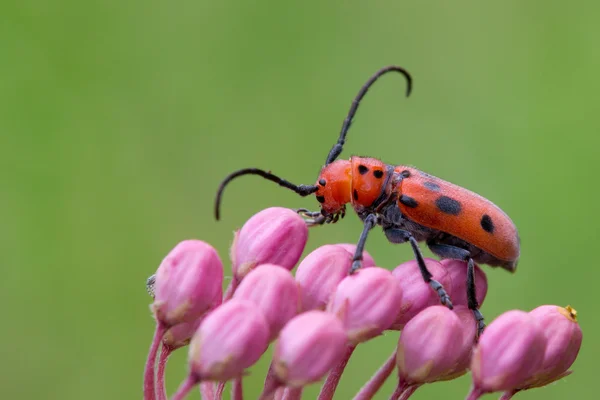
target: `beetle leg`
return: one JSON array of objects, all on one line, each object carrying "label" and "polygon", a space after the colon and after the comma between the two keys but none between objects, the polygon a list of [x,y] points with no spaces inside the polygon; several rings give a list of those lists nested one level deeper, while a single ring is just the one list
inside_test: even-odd
[{"label": "beetle leg", "polygon": [[414,254],[424,281],[430,285],[432,289],[436,291],[440,299],[441,303],[450,309],[454,308],[450,298],[442,284],[432,278],[432,274],[428,270],[425,263],[420,249],[416,240],[410,232],[405,230],[394,228],[385,228],[384,232],[389,241],[393,243],[401,243],[410,242]]},{"label": "beetle leg", "polygon": [[454,246],[442,244],[428,243],[428,246],[432,252],[443,258],[456,259],[468,262],[467,263],[467,300],[469,309],[471,309],[476,320],[478,336],[480,336],[485,327],[484,318],[479,309],[479,305],[476,297],[475,274],[475,263],[471,256],[470,252],[464,249]]},{"label": "beetle leg", "polygon": [[363,252],[367,237],[370,230],[376,225],[377,221],[377,216],[374,214],[369,214],[364,220],[364,227],[356,247],[355,253],[353,258],[353,262],[350,270],[350,274],[352,274],[362,266]]},{"label": "beetle leg", "polygon": [[326,217],[324,217],[320,211],[311,211],[307,209],[303,208],[293,210],[299,215],[304,218],[306,225],[310,227],[318,225],[322,225],[327,222]]}]

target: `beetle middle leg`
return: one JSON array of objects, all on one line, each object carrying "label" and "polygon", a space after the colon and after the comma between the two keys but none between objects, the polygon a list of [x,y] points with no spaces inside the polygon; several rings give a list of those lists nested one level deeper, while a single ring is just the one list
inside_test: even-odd
[{"label": "beetle middle leg", "polygon": [[468,308],[472,310],[474,316],[477,324],[477,329],[478,335],[479,337],[485,328],[484,318],[479,309],[479,305],[476,297],[475,274],[475,263],[469,251],[458,247],[444,244],[428,243],[428,246],[431,251],[442,258],[463,260],[467,262],[467,296]]},{"label": "beetle middle leg", "polygon": [[441,303],[450,309],[454,308],[450,298],[443,286],[436,280],[432,279],[432,275],[427,268],[422,255],[421,251],[417,242],[413,235],[408,231],[396,228],[385,228],[384,232],[388,240],[392,243],[401,243],[410,242],[414,254],[424,281],[430,285],[432,289],[436,291],[440,299]]}]

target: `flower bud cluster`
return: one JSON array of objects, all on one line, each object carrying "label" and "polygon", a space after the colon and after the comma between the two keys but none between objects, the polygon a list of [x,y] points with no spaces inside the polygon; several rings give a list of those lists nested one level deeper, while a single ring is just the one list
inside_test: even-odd
[{"label": "flower bud cluster", "polygon": [[[308,236],[307,224],[295,211],[277,207],[264,210],[251,217],[235,235],[230,251],[233,279],[223,296],[223,265],[216,249],[199,239],[180,242],[165,258],[147,286],[154,298],[151,309],[157,322],[157,340],[171,351],[189,344],[189,375],[173,398],[182,399],[197,382],[235,380],[239,383],[247,368],[255,364],[273,341],[273,357],[261,399],[270,399],[286,387],[283,398],[298,398],[304,386],[327,378],[318,399],[331,399],[343,370],[355,347],[390,330],[401,330],[393,356],[361,391],[355,399],[370,399],[397,366],[398,385],[392,398],[407,398],[421,385],[453,379],[472,370],[473,384],[469,399],[476,399],[486,393],[502,391],[507,399],[519,391],[540,387],[568,375],[581,345],[582,337],[575,310],[569,307],[543,306],[529,312],[509,311],[493,321],[478,339],[474,313],[467,308],[467,266],[465,261],[424,259],[433,278],[443,286],[455,305],[453,311],[441,305],[438,294],[424,281],[416,260],[402,263],[391,271],[377,266],[370,253],[363,252],[363,268],[350,275],[355,244],[329,244],[317,248],[300,261]],[[146,366],[144,388],[146,400],[167,398],[155,387],[162,388],[161,383],[156,384],[153,369],[156,346],[154,342]],[[476,299],[481,306],[489,288],[485,273],[475,265]],[[210,385],[201,387],[206,398],[221,398],[222,382],[214,394]],[[298,264],[295,274],[289,272]]]}]

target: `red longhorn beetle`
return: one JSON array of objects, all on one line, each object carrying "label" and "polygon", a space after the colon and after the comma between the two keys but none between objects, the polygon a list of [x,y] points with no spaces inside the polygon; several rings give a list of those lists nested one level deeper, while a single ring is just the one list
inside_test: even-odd
[{"label": "red longhorn beetle", "polygon": [[331,149],[315,185],[295,185],[268,172],[253,168],[239,170],[227,176],[218,189],[215,206],[215,216],[218,221],[220,203],[225,186],[236,177],[249,174],[259,175],[303,196],[315,193],[317,201],[321,204],[321,211],[313,212],[303,209],[297,210],[312,225],[336,222],[345,215],[345,205],[350,203],[364,224],[353,259],[351,273],[361,267],[362,255],[369,230],[380,224],[388,240],[393,243],[410,242],[424,280],[438,293],[442,304],[452,308],[451,300],[440,283],[433,279],[425,264],[418,243],[424,241],[432,252],[442,258],[465,260],[468,266],[467,283],[468,306],[474,313],[480,334],[485,326],[475,295],[474,262],[501,267],[511,272],[515,271],[520,251],[520,241],[516,227],[509,217],[496,205],[475,193],[409,166],[402,165],[396,166],[388,165],[377,159],[353,156],[348,160],[335,161],[342,151],[346,136],[360,102],[375,81],[388,72],[395,71],[403,74],[407,81],[407,98],[411,93],[412,80],[410,74],[401,67],[388,66],[375,73],[360,90],[344,120],[338,141]]}]

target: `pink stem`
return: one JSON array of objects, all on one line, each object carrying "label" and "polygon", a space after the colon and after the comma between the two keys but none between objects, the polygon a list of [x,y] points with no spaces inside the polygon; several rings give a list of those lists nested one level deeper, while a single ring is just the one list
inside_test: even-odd
[{"label": "pink stem", "polygon": [[317,400],[332,400],[336,389],[345,368],[356,346],[352,345],[347,347],[346,352],[343,357],[337,365],[332,369],[328,375],[326,380],[322,387],[319,395]]},{"label": "pink stem", "polygon": [[476,400],[480,398],[484,393],[479,389],[475,387],[472,387],[472,388],[466,399],[467,400]]},{"label": "pink stem", "polygon": [[354,400],[371,400],[388,378],[394,369],[396,365],[396,350],[395,350],[391,355],[379,369],[371,378],[361,389],[354,398]]},{"label": "pink stem", "polygon": [[286,395],[287,388],[283,387],[279,387],[275,392],[274,396],[274,400],[283,400],[285,393]]},{"label": "pink stem", "polygon": [[301,400],[303,390],[303,386],[298,388],[285,388],[283,395],[282,400]]},{"label": "pink stem", "polygon": [[216,400],[221,400],[223,396],[224,390],[226,383],[227,382],[218,382],[214,385],[216,386],[216,390],[214,398]]},{"label": "pink stem", "polygon": [[157,396],[158,400],[167,400],[167,395],[165,385],[165,371],[167,362],[169,357],[173,350],[174,349],[170,346],[163,344],[161,352],[159,356],[157,372],[156,382],[156,388]]},{"label": "pink stem", "polygon": [[274,371],[273,364],[271,363],[268,370],[267,374],[265,378],[263,391],[260,398],[263,400],[273,399],[275,395],[277,390],[283,386],[282,382],[278,379]]},{"label": "pink stem", "polygon": [[389,400],[398,400],[400,397],[405,388],[401,385],[397,385],[395,390],[390,397]]},{"label": "pink stem", "polygon": [[223,303],[231,299],[238,285],[238,281],[236,277],[234,276],[231,281],[228,287],[227,288],[223,298]]},{"label": "pink stem", "polygon": [[182,382],[182,383],[172,398],[172,400],[183,400],[185,397],[191,390],[199,381],[199,379],[195,376],[191,374]]},{"label": "pink stem", "polygon": [[157,323],[151,345],[149,351],[144,373],[144,400],[156,400],[155,379],[155,365],[157,352],[163,336],[166,330],[166,326],[160,322]]},{"label": "pink stem", "polygon": [[399,400],[406,400],[410,398],[421,385],[411,385],[413,386],[409,386],[404,390],[399,398]]},{"label": "pink stem", "polygon": [[519,391],[517,390],[513,390],[511,391],[507,391],[503,393],[499,400],[508,400],[512,399],[512,397]]},{"label": "pink stem", "polygon": [[202,400],[214,400],[215,396],[214,387],[214,383],[212,382],[207,381],[205,382],[201,382],[199,386],[200,386],[200,388],[201,396]]},{"label": "pink stem", "polygon": [[234,400],[243,400],[243,392],[242,381],[242,377],[238,377],[233,381],[232,388],[232,395],[231,399]]}]

